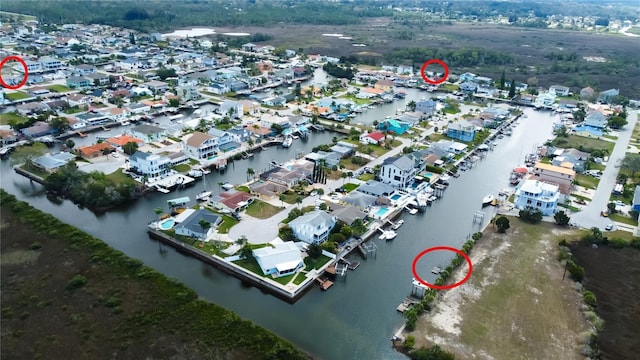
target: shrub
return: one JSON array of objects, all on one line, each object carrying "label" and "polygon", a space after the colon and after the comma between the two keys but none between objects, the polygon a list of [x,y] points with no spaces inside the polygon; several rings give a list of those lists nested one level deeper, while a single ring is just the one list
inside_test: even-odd
[{"label": "shrub", "polygon": [[87,280],[86,276],[81,275],[77,274],[79,275],[75,275],[72,279],[67,282],[65,286],[65,290],[69,290],[69,291],[77,289],[82,287],[86,284]]},{"label": "shrub", "polygon": [[569,260],[567,264],[567,267],[569,271],[571,278],[578,282],[582,281],[584,277],[584,268],[578,265],[573,261]]},{"label": "shrub", "polygon": [[596,298],[594,294],[590,291],[584,291],[583,294],[583,298],[586,304],[591,305],[589,306],[595,307],[597,304]]},{"label": "shrub", "polygon": [[567,240],[563,238],[559,243],[560,246],[568,247],[569,244],[568,244]]},{"label": "shrub", "polygon": [[42,248],[42,243],[37,241],[34,241],[30,246],[31,250],[38,250]]},{"label": "shrub", "polygon": [[633,238],[631,242],[630,241],[630,246],[637,249],[640,249],[640,238]]},{"label": "shrub", "polygon": [[620,249],[626,247],[627,243],[625,240],[618,238],[614,238],[610,240],[609,239],[608,246],[609,246],[613,248]]},{"label": "shrub", "polygon": [[519,217],[524,220],[533,224],[536,224],[541,222],[543,217],[541,210],[531,207],[527,207],[519,211]]},{"label": "shrub", "polygon": [[408,335],[403,344],[403,347],[407,349],[413,349],[413,348],[415,345],[415,337],[410,335]]}]

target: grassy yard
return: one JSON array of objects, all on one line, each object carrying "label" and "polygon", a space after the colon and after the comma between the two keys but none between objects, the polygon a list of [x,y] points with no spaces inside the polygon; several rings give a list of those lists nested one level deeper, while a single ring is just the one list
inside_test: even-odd
[{"label": "grassy yard", "polygon": [[6,125],[10,124],[8,123],[13,120],[16,124],[20,124],[25,122],[29,119],[16,113],[6,113],[0,115],[0,125]]},{"label": "grassy yard", "polygon": [[300,285],[307,277],[305,273],[300,272],[293,281],[294,284],[296,285]]},{"label": "grassy yard", "polygon": [[596,150],[606,150],[609,154],[613,150],[615,143],[603,140],[588,138],[575,135],[570,135],[567,137],[558,137],[552,141],[554,146],[565,148],[575,148],[582,151],[589,152]]},{"label": "grassy yard", "polygon": [[617,140],[618,138],[618,137],[611,135],[604,135],[605,138],[612,140]]},{"label": "grassy yard", "polygon": [[136,184],[135,180],[131,177],[127,175],[122,172],[122,169],[118,169],[118,170],[112,173],[107,175],[107,178],[109,178],[113,180],[116,184],[122,184],[127,183]]},{"label": "grassy yard", "polygon": [[610,214],[609,217],[613,221],[622,223],[634,226],[638,226],[638,222],[634,219],[630,218],[632,217],[625,216],[619,213],[614,213],[616,214]]},{"label": "grassy yard", "polygon": [[446,83],[442,85],[441,88],[444,91],[451,91],[449,92],[457,91],[459,90],[459,86],[455,84],[452,84]]},{"label": "grassy yard", "polygon": [[374,174],[364,173],[358,177],[358,179],[366,182],[367,181],[371,180],[375,178],[375,176]]},{"label": "grassy yard", "polygon": [[217,232],[221,234],[227,234],[229,231],[229,229],[238,223],[238,220],[230,216],[226,215],[222,215],[222,221],[219,225],[217,229]]},{"label": "grassy yard", "polygon": [[282,210],[280,208],[260,200],[254,200],[247,208],[246,213],[250,216],[258,218],[263,219],[269,218]]},{"label": "grassy yard", "polygon": [[54,92],[58,92],[60,93],[67,92],[71,91],[71,89],[63,85],[50,85],[52,86],[48,86],[47,89]]},{"label": "grassy yard", "polygon": [[348,192],[350,192],[354,190],[360,185],[352,183],[347,183],[342,187]]},{"label": "grassy yard", "polygon": [[191,166],[187,164],[178,164],[173,167],[173,171],[174,170],[178,172],[183,172],[181,173],[188,172],[191,168]]},{"label": "grassy yard", "polygon": [[260,276],[264,276],[264,274],[261,269],[255,258],[251,257],[252,258],[243,259],[235,261],[233,263],[250,271]]},{"label": "grassy yard", "polygon": [[5,98],[12,101],[15,101],[31,97],[27,93],[20,91],[15,91],[17,92],[5,93]]},{"label": "grassy yard", "polygon": [[[580,334],[587,330],[579,305],[582,296],[575,291],[573,282],[562,278],[564,265],[557,260],[557,246],[559,239],[576,237],[579,233],[548,223],[532,225],[510,216],[510,228],[505,235],[496,233],[492,227],[487,228],[483,237],[470,254],[474,265],[473,275],[464,285],[441,293],[441,298],[433,311],[417,320],[416,331],[407,335],[415,335],[416,347],[429,346],[436,342],[445,350],[454,352],[456,358],[467,359],[476,354],[495,359],[561,359],[582,359],[580,352],[583,345],[579,342]],[[466,274],[467,268],[463,266],[460,273],[454,276],[455,282]]]},{"label": "grassy yard", "polygon": [[307,256],[304,260],[305,266],[306,266],[304,270],[309,271],[313,269],[318,269],[325,265],[325,264],[331,260],[332,259],[326,256],[322,255],[316,259],[312,259],[311,257]]},{"label": "grassy yard", "polygon": [[596,178],[591,176],[581,174],[577,174],[576,177],[577,184],[586,188],[591,189],[596,189],[599,183],[599,179]]}]

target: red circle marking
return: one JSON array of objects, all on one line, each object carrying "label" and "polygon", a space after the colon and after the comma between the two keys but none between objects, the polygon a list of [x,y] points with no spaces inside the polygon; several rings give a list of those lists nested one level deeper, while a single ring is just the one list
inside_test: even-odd
[{"label": "red circle marking", "polygon": [[[469,257],[465,253],[458,249],[450,247],[444,246],[439,246],[426,249],[421,252],[417,255],[413,261],[412,266],[412,271],[414,276],[416,280],[428,287],[439,290],[444,290],[454,288],[461,285],[467,281],[471,276],[473,268],[472,263]],[[467,274],[463,279],[456,283],[449,285],[437,285],[429,283],[421,278],[418,274],[416,270],[416,266],[420,258],[430,252],[441,250],[451,251],[456,253],[462,256],[466,261],[469,267],[469,270]]]},{"label": "red circle marking", "polygon": [[22,81],[17,85],[11,86],[4,82],[0,73],[0,83],[5,88],[14,90],[19,88],[25,85],[28,79],[28,70],[26,62],[18,56],[12,55],[3,59],[0,63],[0,72],[3,66],[10,60],[14,60],[18,62],[23,66],[24,70],[24,76]]},{"label": "red circle marking", "polygon": [[[421,76],[425,82],[426,82],[433,85],[438,85],[445,82],[447,80],[449,73],[449,69],[447,65],[442,61],[437,59],[433,59],[426,61],[422,66],[420,72]],[[438,64],[444,68],[444,75],[441,79],[437,80],[432,80],[430,79],[425,75],[425,71],[428,65],[430,65],[431,64]]]}]

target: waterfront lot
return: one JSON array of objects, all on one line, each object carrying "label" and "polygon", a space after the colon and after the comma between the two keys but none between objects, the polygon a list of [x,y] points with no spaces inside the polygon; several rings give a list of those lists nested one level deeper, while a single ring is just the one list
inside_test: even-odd
[{"label": "waterfront lot", "polygon": [[[552,224],[531,225],[510,217],[511,227],[506,234],[497,234],[490,226],[485,232],[484,236],[471,252],[474,270],[470,280],[462,286],[444,293],[434,311],[419,319],[413,334],[416,338],[416,347],[437,343],[461,358],[470,358],[475,354],[482,354],[481,358],[506,359],[520,358],[559,359],[579,359],[581,346],[578,335],[587,329],[579,308],[582,301],[580,294],[574,290],[572,281],[568,279],[562,280],[563,266],[557,259],[557,243],[560,238],[573,236],[571,231],[559,228]],[[468,269],[462,268],[456,279],[463,277]]]}]

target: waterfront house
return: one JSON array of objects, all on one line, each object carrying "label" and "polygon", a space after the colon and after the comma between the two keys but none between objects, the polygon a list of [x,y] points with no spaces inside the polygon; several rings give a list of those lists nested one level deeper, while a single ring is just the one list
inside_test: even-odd
[{"label": "waterfront house", "polygon": [[360,143],[365,144],[369,144],[378,145],[383,141],[385,140],[385,134],[379,131],[376,131],[368,133],[364,133],[359,136],[359,139]]},{"label": "waterfront house", "polygon": [[73,93],[75,94],[71,94],[67,95],[67,99],[69,106],[73,107],[78,106],[78,107],[86,105],[90,105],[92,102],[92,97],[88,95],[84,95],[79,93]]},{"label": "waterfront house", "polygon": [[412,183],[417,172],[414,160],[405,155],[388,158],[384,160],[380,169],[378,176],[381,182],[392,186],[396,188],[407,188]]},{"label": "waterfront house", "polygon": [[448,125],[447,130],[447,136],[454,139],[466,142],[472,142],[475,136],[476,127],[472,124],[465,120],[458,120]]},{"label": "waterfront house", "polygon": [[207,133],[212,136],[217,139],[216,140],[220,151],[224,151],[224,152],[240,147],[240,143],[236,141],[238,137],[227,131],[223,131],[216,128],[211,128]]},{"label": "waterfront house", "polygon": [[580,98],[583,99],[589,100],[594,98],[595,92],[593,88],[589,87],[585,87],[580,90]]},{"label": "waterfront house", "polygon": [[277,199],[280,195],[288,190],[287,186],[270,181],[265,181],[261,182],[256,182],[250,185],[250,191],[254,196],[258,196],[263,200],[269,201],[270,200]]},{"label": "waterfront house", "polygon": [[[340,203],[348,204],[352,207],[359,209],[363,215],[357,215],[363,220],[366,216],[365,210],[367,212],[369,208],[375,204],[378,197],[370,194],[359,191],[360,189],[350,192],[341,198],[340,199]],[[339,219],[344,220],[340,217],[345,215],[339,214],[341,215],[331,213]],[[334,209],[334,203],[330,203],[330,208]],[[390,187],[391,189],[387,191],[394,191],[396,190]],[[364,190],[367,191],[366,187]]]},{"label": "waterfront house", "polygon": [[358,187],[357,191],[370,195],[377,197],[383,196],[387,196],[393,193],[397,189],[392,186],[381,182],[376,180],[370,180],[363,184]]},{"label": "waterfront house", "polygon": [[564,195],[570,195],[576,173],[573,169],[569,169],[539,162],[535,164],[531,179],[542,181],[558,185],[560,193]]},{"label": "waterfront house", "polygon": [[214,82],[209,86],[208,91],[215,94],[222,95],[220,94],[225,94],[231,91],[230,87],[225,84],[221,82]]},{"label": "waterfront house", "polygon": [[234,189],[231,189],[209,199],[209,203],[215,208],[221,210],[228,210],[232,212],[238,212],[244,209],[254,201],[253,195],[252,195],[243,191],[239,191]]},{"label": "waterfront house", "polygon": [[260,110],[260,106],[259,103],[253,101],[247,100],[242,100],[238,102],[242,109],[242,114],[247,115],[255,115],[259,114]]},{"label": "waterfront house", "polygon": [[3,146],[14,143],[18,141],[18,135],[16,131],[12,129],[8,128],[9,129],[0,129],[0,146]]},{"label": "waterfront house", "polygon": [[115,150],[111,145],[105,142],[92,145],[80,147],[76,149],[76,153],[80,156],[86,159],[97,158],[95,157],[104,156],[106,150],[110,152]]},{"label": "waterfront house", "polygon": [[32,126],[18,130],[25,136],[31,138],[36,138],[53,134],[57,131],[47,123],[40,121],[36,121]]},{"label": "waterfront house", "polygon": [[84,77],[78,76],[73,76],[66,79],[66,85],[68,88],[75,89],[83,89],[92,86],[92,82],[88,79]]},{"label": "waterfront house", "polygon": [[186,153],[191,157],[199,160],[203,159],[207,159],[215,155],[219,150],[218,139],[215,137],[206,133],[198,132],[194,132],[184,143],[184,148]]},{"label": "waterfront house", "polygon": [[592,111],[585,117],[584,121],[584,125],[587,126],[599,129],[603,129],[605,128],[607,124],[607,120],[604,114],[603,114],[599,111]]},{"label": "waterfront house", "polygon": [[21,104],[16,107],[16,111],[21,115],[25,116],[46,111],[50,110],[50,109],[47,104],[46,104],[42,102],[31,102],[29,103]]},{"label": "waterfront house", "polygon": [[552,93],[547,92],[545,93],[539,94],[536,98],[533,104],[535,108],[551,108],[551,107],[554,103],[556,99],[556,95]]},{"label": "waterfront house", "polygon": [[120,149],[125,145],[130,142],[136,143],[139,147],[143,145],[144,141],[126,134],[123,134],[118,136],[107,138],[105,141],[114,147]]},{"label": "waterfront house", "polygon": [[103,113],[89,112],[81,113],[74,116],[78,121],[83,123],[87,126],[92,126],[99,125],[107,123],[111,121],[110,116]]},{"label": "waterfront house", "polygon": [[478,84],[474,82],[468,81],[460,84],[459,87],[462,92],[469,93],[474,93],[476,92],[478,88]]},{"label": "waterfront house", "polygon": [[[222,218],[208,210],[204,209],[192,210],[194,209],[186,209],[188,216],[178,224],[174,226],[174,230],[177,235],[187,236],[200,239],[205,239],[212,235],[216,228],[221,222]],[[205,230],[200,224],[201,220],[207,221],[211,226]]]},{"label": "waterfront house", "polygon": [[309,244],[321,244],[326,241],[331,231],[337,222],[336,218],[321,210],[315,210],[298,217],[290,222],[289,225],[298,239]]},{"label": "waterfront house", "polygon": [[61,152],[56,154],[46,154],[42,156],[35,158],[32,162],[34,166],[42,170],[50,173],[65,165],[69,162],[75,160],[75,155],[68,152]]},{"label": "waterfront house", "polygon": [[275,278],[289,275],[304,267],[304,263],[302,258],[300,249],[292,241],[284,242],[278,239],[270,243],[272,245],[253,250],[253,255],[260,267],[264,275],[270,275]]},{"label": "waterfront house", "polygon": [[607,103],[611,101],[613,97],[619,96],[619,89],[610,89],[599,93],[598,102],[603,103]]},{"label": "waterfront house", "polygon": [[477,75],[472,73],[467,72],[462,74],[459,77],[459,82],[461,83],[469,81],[471,81],[475,82],[477,77]]},{"label": "waterfront house", "polygon": [[146,143],[148,143],[165,140],[167,134],[165,129],[152,125],[146,124],[138,125],[131,129],[131,134],[135,137],[141,139]]},{"label": "waterfront house", "polygon": [[393,133],[397,135],[401,135],[407,131],[411,127],[407,123],[392,119],[388,119],[390,120],[385,120],[381,122],[378,126],[379,129],[385,131],[389,133]]},{"label": "waterfront house", "polygon": [[528,179],[520,183],[516,189],[515,194],[515,207],[518,209],[523,209],[527,207],[532,207],[541,211],[543,215],[547,216],[552,215],[556,212],[560,194],[558,185],[548,183],[541,181]]},{"label": "waterfront house", "polygon": [[183,86],[180,86],[176,87],[176,92],[178,96],[180,96],[181,100],[186,102],[187,101],[197,100],[197,99],[201,98],[201,96],[198,91],[197,87],[192,85],[187,85]]},{"label": "waterfront house", "polygon": [[549,93],[555,94],[557,96],[569,96],[570,90],[570,88],[565,86],[559,85],[553,85],[549,87]]},{"label": "waterfront house", "polygon": [[243,106],[240,102],[236,101],[229,100],[225,100],[219,107],[216,112],[224,116],[228,116],[233,119],[235,118],[239,118],[243,115],[244,111]]},{"label": "waterfront house", "polygon": [[169,158],[155,154],[152,154],[140,151],[136,151],[129,159],[130,167],[139,174],[144,175],[150,178],[162,177],[168,174],[171,170],[171,162]]},{"label": "waterfront house", "polygon": [[634,195],[632,203],[632,210],[639,211],[640,211],[640,185],[637,185],[635,189]]},{"label": "waterfront house", "polygon": [[38,60],[38,61],[43,72],[44,71],[53,71],[61,69],[64,65],[57,59],[50,57],[43,57]]},{"label": "waterfront house", "polygon": [[590,138],[600,139],[604,134],[602,130],[597,128],[581,125],[583,126],[578,126],[573,128],[572,131],[574,134],[580,136]]},{"label": "waterfront house", "polygon": [[[363,207],[350,204],[346,206],[331,202],[329,202],[330,215],[336,217],[336,219],[350,226],[357,219],[363,220],[367,217],[367,213],[359,209],[365,209],[368,205]],[[368,197],[372,197],[372,196],[360,193],[360,195]],[[375,203],[375,197],[373,197],[374,201]],[[354,192],[348,193],[350,194]]]}]

